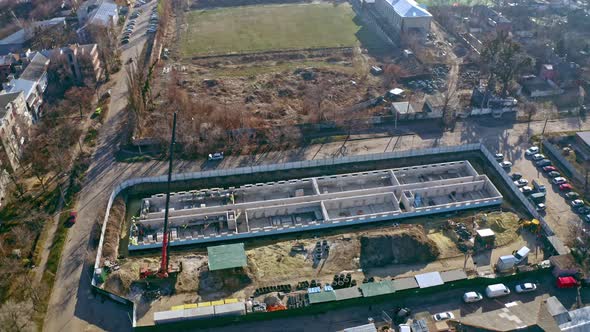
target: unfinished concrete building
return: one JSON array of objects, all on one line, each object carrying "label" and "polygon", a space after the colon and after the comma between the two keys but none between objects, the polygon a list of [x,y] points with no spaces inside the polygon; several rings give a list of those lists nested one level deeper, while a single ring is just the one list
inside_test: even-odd
[{"label": "unfinished concrete building", "polygon": [[[172,246],[287,233],[391,220],[502,204],[502,196],[486,175],[479,175],[468,161],[445,163],[390,169],[245,185],[240,187],[218,188],[171,193],[169,223]],[[161,247],[166,194],[157,194],[143,200],[140,217],[134,220],[130,233],[129,251]]]}]

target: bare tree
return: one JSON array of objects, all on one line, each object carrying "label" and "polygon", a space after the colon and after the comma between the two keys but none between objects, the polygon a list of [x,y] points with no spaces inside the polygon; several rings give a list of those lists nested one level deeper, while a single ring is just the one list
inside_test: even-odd
[{"label": "bare tree", "polygon": [[0,325],[5,331],[16,332],[33,331],[36,329],[32,321],[31,316],[33,312],[33,304],[29,301],[17,302],[11,299],[10,299],[0,307]]},{"label": "bare tree", "polygon": [[395,64],[389,64],[384,67],[383,72],[383,84],[385,88],[389,88],[393,85],[397,83],[399,79],[405,75],[406,75],[406,72],[399,65]]},{"label": "bare tree", "polygon": [[84,109],[88,110],[90,105],[92,104],[93,96],[93,92],[92,88],[86,87],[73,87],[65,92],[65,96],[66,100],[77,108],[79,112],[81,118],[83,118],[83,111]]}]

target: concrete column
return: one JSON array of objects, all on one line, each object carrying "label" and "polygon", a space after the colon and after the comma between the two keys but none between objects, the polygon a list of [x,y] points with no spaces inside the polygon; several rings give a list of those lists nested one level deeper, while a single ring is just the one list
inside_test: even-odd
[{"label": "concrete column", "polygon": [[312,178],[312,185],[314,193],[314,195],[320,195],[319,187],[317,181],[317,179],[316,178]]},{"label": "concrete column", "polygon": [[321,210],[323,217],[323,218],[325,221],[329,221],[330,219],[327,210],[325,206],[324,201],[320,201]]}]

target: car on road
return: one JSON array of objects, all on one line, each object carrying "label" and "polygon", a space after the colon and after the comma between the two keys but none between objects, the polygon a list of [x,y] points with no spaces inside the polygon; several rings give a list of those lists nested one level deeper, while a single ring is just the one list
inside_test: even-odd
[{"label": "car on road", "polygon": [[518,187],[522,187],[527,185],[528,184],[528,180],[524,179],[520,178],[522,179],[520,179],[516,181],[514,181],[514,184]]},{"label": "car on road", "polygon": [[562,175],[558,172],[556,171],[552,171],[546,174],[551,178],[554,178],[559,177]]},{"label": "car on road", "polygon": [[541,212],[546,210],[546,205],[543,203],[537,203],[535,207],[538,212]]},{"label": "car on road", "polygon": [[494,156],[497,161],[502,161],[504,159],[504,155],[501,153],[496,153]]},{"label": "car on road", "polygon": [[483,298],[483,296],[478,292],[470,291],[472,292],[468,292],[464,293],[463,297],[463,301],[466,303],[473,303],[481,301]]},{"label": "car on road", "polygon": [[77,211],[71,211],[69,216],[64,223],[67,226],[72,226],[76,223],[77,219]]},{"label": "car on road", "polygon": [[589,214],[584,217],[584,221],[589,222],[590,224],[590,214]]},{"label": "car on road", "polygon": [[217,153],[210,154],[208,155],[208,159],[209,161],[222,160],[224,157],[224,152],[215,152]]},{"label": "car on road", "polygon": [[570,184],[566,183],[559,185],[559,189],[562,191],[571,191],[573,188]]},{"label": "car on road", "polygon": [[576,208],[580,207],[584,205],[584,201],[580,199],[576,199],[572,201],[570,202],[572,203],[570,203],[572,207]]},{"label": "car on road", "polygon": [[129,43],[129,39],[123,39],[121,42],[121,44],[128,44]]},{"label": "car on road", "polygon": [[571,191],[569,192],[564,195],[566,199],[572,200],[576,199],[580,197],[578,193]]},{"label": "car on road", "polygon": [[533,192],[533,188],[529,186],[523,186],[523,187],[519,189],[522,193],[526,195],[527,194],[529,194]]},{"label": "car on road", "polygon": [[511,176],[512,180],[516,181],[517,180],[521,179],[522,178],[522,174],[517,172],[513,173]]},{"label": "car on road", "polygon": [[525,155],[527,156],[531,156],[537,154],[539,152],[539,148],[536,146],[534,146],[529,148],[525,151]]},{"label": "car on road", "polygon": [[503,168],[508,168],[512,167],[513,164],[509,161],[503,161],[498,164]]},{"label": "car on road", "polygon": [[552,180],[552,183],[556,185],[560,185],[566,183],[567,183],[567,179],[566,179],[563,177],[557,177]]},{"label": "car on road", "polygon": [[432,316],[435,321],[440,321],[450,319],[454,319],[455,317],[453,313],[451,312],[441,312],[443,313],[439,313],[435,314]]},{"label": "car on road", "polygon": [[547,167],[543,167],[543,171],[547,173],[549,172],[556,171],[557,171],[557,168],[553,166],[545,166]]},{"label": "car on road", "polygon": [[517,293],[526,293],[535,291],[537,288],[536,284],[532,283],[522,283],[524,284],[519,284],[515,286],[515,289]]},{"label": "car on road", "polygon": [[532,160],[536,161],[544,159],[546,159],[545,155],[541,154],[535,154],[534,156],[533,154]]},{"label": "car on road", "polygon": [[543,159],[535,162],[536,166],[541,167],[547,166],[551,165],[551,161],[547,159]]}]

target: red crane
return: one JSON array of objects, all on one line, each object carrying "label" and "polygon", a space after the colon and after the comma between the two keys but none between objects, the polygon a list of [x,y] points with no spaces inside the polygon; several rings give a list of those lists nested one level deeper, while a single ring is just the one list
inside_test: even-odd
[{"label": "red crane", "polygon": [[168,230],[169,208],[170,198],[173,157],[175,142],[175,136],[177,115],[175,111],[173,115],[173,120],[172,137],[170,145],[170,152],[166,194],[164,224],[162,247],[162,254],[160,268],[156,271],[150,270],[146,268],[142,268],[140,272],[140,278],[143,279],[154,275],[159,278],[167,278],[170,272],[177,272],[177,270],[173,271],[169,271],[168,248],[168,241],[169,237]]}]

